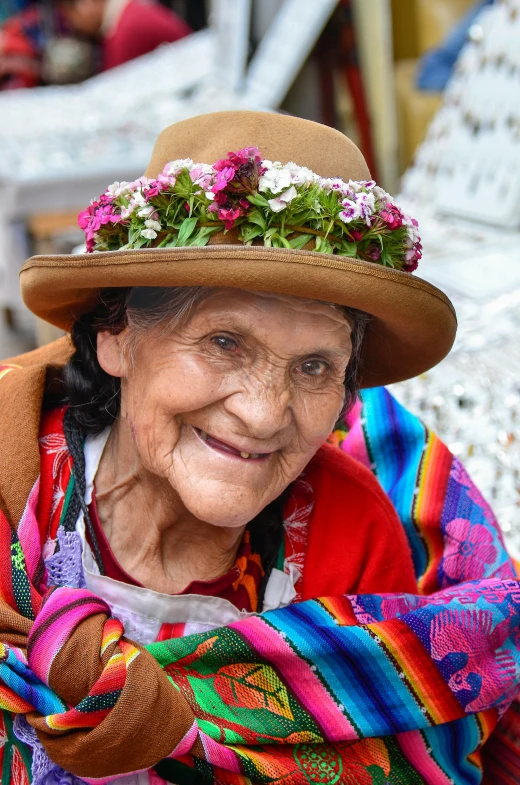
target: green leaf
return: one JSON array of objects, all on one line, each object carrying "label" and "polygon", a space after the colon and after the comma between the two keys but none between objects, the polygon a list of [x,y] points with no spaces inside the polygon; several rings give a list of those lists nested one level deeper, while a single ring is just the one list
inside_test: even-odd
[{"label": "green leaf", "polygon": [[309,242],[314,239],[314,235],[310,235],[306,234],[307,235],[300,235],[289,240],[289,247],[292,249],[300,250]]},{"label": "green leaf", "polygon": [[130,226],[128,234],[128,240],[129,244],[133,245],[137,241],[140,236],[141,230],[145,227],[141,224],[134,224]]},{"label": "green leaf", "polygon": [[183,169],[177,176],[175,185],[173,189],[175,193],[181,194],[187,198],[191,195],[193,188],[193,184],[191,180],[190,175],[187,169]]},{"label": "green leaf", "polygon": [[255,194],[249,194],[247,197],[248,201],[253,204],[260,207],[269,207],[268,200],[255,191]]},{"label": "green leaf", "polygon": [[346,255],[355,257],[357,253],[357,243],[352,243],[344,242],[341,247],[340,253]]},{"label": "green leaf", "polygon": [[323,253],[327,253],[332,254],[333,252],[333,246],[329,241],[322,237],[316,237],[316,251]]},{"label": "green leaf", "polygon": [[279,241],[279,245],[276,247],[284,247],[288,249],[291,249],[292,247],[287,239],[280,234],[276,235],[276,236]]},{"label": "green leaf", "polygon": [[169,244],[173,236],[170,232],[169,234],[166,235],[166,236],[157,247],[161,248],[169,246]]},{"label": "green leaf", "polygon": [[246,243],[250,243],[257,237],[263,234],[262,228],[258,226],[247,227],[247,225],[242,228],[240,238],[242,242]]},{"label": "green leaf", "polygon": [[191,247],[202,247],[207,245],[211,236],[217,232],[221,231],[222,227],[220,226],[213,227],[203,227],[190,238],[185,245]]},{"label": "green leaf", "polygon": [[263,232],[265,231],[267,226],[265,218],[261,211],[257,209],[253,209],[247,216],[247,222],[255,224],[259,226]]},{"label": "green leaf", "polygon": [[199,218],[195,216],[190,218],[186,218],[181,225],[178,236],[177,235],[176,246],[181,247],[186,246],[188,240],[194,232],[198,219]]}]

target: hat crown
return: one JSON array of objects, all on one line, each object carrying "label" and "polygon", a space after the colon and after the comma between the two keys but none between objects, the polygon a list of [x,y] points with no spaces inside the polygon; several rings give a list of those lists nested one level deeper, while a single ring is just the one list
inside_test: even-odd
[{"label": "hat crown", "polygon": [[146,174],[149,178],[157,178],[168,162],[179,159],[190,158],[197,163],[213,164],[218,160],[226,157],[229,152],[252,146],[258,147],[263,159],[276,160],[286,163],[292,161],[301,166],[305,166],[323,178],[340,178],[344,180],[371,180],[370,173],[364,158],[354,143],[339,131],[317,123],[292,116],[250,111],[228,111],[197,116],[167,127],[157,139]]}]

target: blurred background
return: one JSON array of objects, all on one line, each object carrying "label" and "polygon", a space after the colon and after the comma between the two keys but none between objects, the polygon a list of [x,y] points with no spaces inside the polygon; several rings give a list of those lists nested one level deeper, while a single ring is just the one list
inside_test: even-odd
[{"label": "blurred background", "polygon": [[18,272],[25,259],[35,253],[69,253],[83,241],[75,217],[114,180],[133,180],[144,172],[156,136],[164,126],[189,116],[233,107],[287,112],[338,127],[361,147],[375,179],[419,220],[425,252],[418,274],[445,290],[455,303],[461,327],[451,356],[426,375],[394,387],[393,392],[439,434],[462,460],[497,514],[511,550],[520,559],[520,141],[520,0],[47,0],[0,0],[0,356],[9,357],[54,339],[59,332],[26,312],[18,294]]}]

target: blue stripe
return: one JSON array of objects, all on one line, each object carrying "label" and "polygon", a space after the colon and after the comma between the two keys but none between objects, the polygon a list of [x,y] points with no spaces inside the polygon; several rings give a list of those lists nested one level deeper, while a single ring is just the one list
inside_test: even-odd
[{"label": "blue stripe", "polygon": [[462,719],[424,730],[424,735],[432,750],[432,755],[449,778],[453,779],[457,785],[477,785],[481,784],[482,775],[480,769],[468,760],[467,756],[475,751],[481,742],[480,730],[475,716],[469,716]]},{"label": "blue stripe", "polygon": [[291,639],[299,654],[317,666],[318,672],[335,699],[345,707],[346,713],[362,737],[391,734],[425,726],[428,720],[413,701],[409,692],[388,661],[382,659],[382,651],[365,628],[351,626],[343,627],[333,624],[329,615],[318,602],[310,601],[303,606],[297,604],[272,614],[264,614],[270,624]]},{"label": "blue stripe", "polygon": [[409,413],[383,388],[377,388],[362,391],[364,429],[371,457],[375,464],[375,473],[380,483],[394,505],[401,520],[411,548],[414,567],[417,576],[423,575],[428,563],[428,552],[413,520],[414,492],[419,482],[419,471],[426,441],[426,429],[419,419]]}]

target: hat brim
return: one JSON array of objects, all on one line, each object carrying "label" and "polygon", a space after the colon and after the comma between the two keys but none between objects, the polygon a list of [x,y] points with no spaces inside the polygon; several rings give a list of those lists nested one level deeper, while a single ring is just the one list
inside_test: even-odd
[{"label": "hat brim", "polygon": [[453,345],[457,323],[454,309],[449,299],[439,289],[413,275],[359,260],[314,252],[267,248],[262,246],[220,245],[213,246],[115,251],[80,255],[35,256],[25,263],[20,274],[22,296],[29,309],[42,319],[67,331],[80,316],[92,309],[101,289],[112,287],[153,286],[187,286],[200,285],[272,292],[332,302],[362,310],[372,315],[366,337],[362,382],[363,387],[386,385],[413,377],[433,367],[447,355]]}]

